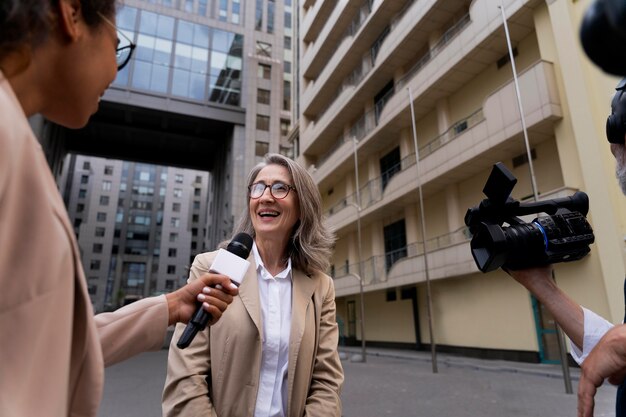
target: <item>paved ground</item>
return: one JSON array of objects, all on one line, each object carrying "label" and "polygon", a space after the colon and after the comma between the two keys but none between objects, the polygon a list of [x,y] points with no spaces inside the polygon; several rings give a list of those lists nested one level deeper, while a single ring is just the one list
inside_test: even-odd
[{"label": "paved ground", "polygon": [[[429,353],[372,349],[368,349],[367,364],[352,362],[347,358],[343,362],[346,378],[342,395],[344,417],[414,416],[427,417],[562,417],[576,416],[576,394],[565,394],[561,366],[471,359],[442,355],[438,355],[438,373],[433,375]],[[167,350],[145,354],[107,369],[103,403],[98,417],[160,417],[160,397],[166,369]],[[614,387],[605,384],[600,390],[596,398],[597,403],[595,417],[614,415]],[[571,369],[574,393],[579,369]],[[359,349],[344,352],[350,355]]]}]

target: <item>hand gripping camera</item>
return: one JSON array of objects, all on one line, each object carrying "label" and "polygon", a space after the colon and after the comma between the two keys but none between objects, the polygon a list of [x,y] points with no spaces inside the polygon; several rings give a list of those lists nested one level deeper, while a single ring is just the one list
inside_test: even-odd
[{"label": "hand gripping camera", "polygon": [[[568,197],[529,203],[521,203],[511,198],[510,194],[517,182],[517,178],[500,162],[495,164],[483,190],[487,197],[477,206],[468,209],[465,218],[465,222],[473,236],[470,244],[473,258],[481,272],[488,272],[501,267],[512,270],[524,269],[530,267],[579,260],[590,252],[589,245],[594,242],[593,230],[586,219],[589,204],[588,195],[580,191]],[[548,216],[539,216],[528,224],[517,217],[536,213],[546,213]],[[504,222],[510,226],[503,226]]]}]

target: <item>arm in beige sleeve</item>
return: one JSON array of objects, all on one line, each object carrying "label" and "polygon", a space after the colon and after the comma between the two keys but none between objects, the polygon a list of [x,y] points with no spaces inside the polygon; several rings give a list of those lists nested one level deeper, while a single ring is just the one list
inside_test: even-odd
[{"label": "arm in beige sleeve", "polygon": [[165,296],[159,296],[142,299],[112,312],[95,315],[95,320],[101,344],[105,366],[109,366],[145,351],[156,350],[162,348],[168,324],[168,309]]},{"label": "arm in beige sleeve", "polygon": [[[176,327],[170,346],[168,357],[167,374],[162,397],[162,409],[164,417],[192,417],[197,416],[216,417],[209,395],[209,388],[206,378],[210,376],[210,347],[209,342],[210,326],[197,334],[189,346],[185,349],[179,349],[176,344],[185,328],[184,324],[179,323]],[[195,259],[190,272],[189,282],[195,280],[200,276],[208,272],[210,263],[205,264],[206,255],[199,255]]]}]

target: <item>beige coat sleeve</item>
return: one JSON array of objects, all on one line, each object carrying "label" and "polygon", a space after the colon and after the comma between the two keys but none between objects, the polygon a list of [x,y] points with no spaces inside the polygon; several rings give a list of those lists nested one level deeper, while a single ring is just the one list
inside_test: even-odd
[{"label": "beige coat sleeve", "polygon": [[168,310],[166,298],[162,296],[145,298],[109,313],[102,313],[95,316],[95,320],[101,344],[105,366],[109,366],[124,360],[145,351],[156,350],[160,349],[163,344],[168,324]]},{"label": "beige coat sleeve", "polygon": [[319,341],[314,361],[310,389],[307,397],[304,416],[311,416],[340,417],[342,412],[340,394],[344,379],[344,375],[338,352],[338,339],[339,333],[336,318],[336,310],[334,285],[329,276],[323,275],[327,289],[322,299],[321,314],[319,328]]},{"label": "beige coat sleeve", "polygon": [[[184,324],[179,323],[172,338],[169,351],[166,380],[162,396],[162,409],[164,417],[194,417],[198,416],[209,417],[216,417],[209,395],[208,386],[206,378],[210,376],[211,368],[209,337],[210,326],[206,327],[204,331],[198,332],[189,346],[185,349],[179,349],[176,344],[185,328]],[[196,257],[192,265],[188,282],[195,280],[203,274],[208,272],[212,258],[205,254],[201,254]]]}]

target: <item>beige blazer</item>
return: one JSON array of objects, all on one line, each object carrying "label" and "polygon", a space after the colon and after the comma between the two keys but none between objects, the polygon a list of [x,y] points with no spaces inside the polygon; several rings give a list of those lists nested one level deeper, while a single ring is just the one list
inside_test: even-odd
[{"label": "beige blazer", "polygon": [[[163,415],[169,417],[179,416],[184,417],[207,416],[218,417],[252,417],[254,413],[261,365],[262,329],[258,284],[254,255],[248,258],[251,265],[239,289],[239,296],[231,303],[217,324],[198,333],[189,347],[183,350],[176,347],[176,343],[184,328],[183,324],[177,327],[169,350],[168,370],[163,395]],[[325,417],[341,416],[340,391],[344,377],[338,354],[338,329],[335,317],[334,285],[330,277],[320,272],[309,277],[299,270],[293,270],[291,330],[289,348],[288,383],[288,417],[316,416]],[[200,275],[208,271],[215,255],[214,252],[197,255],[191,269],[190,280],[195,280]]]},{"label": "beige blazer", "polygon": [[0,71],[0,417],[32,417],[96,416],[102,393],[104,367],[142,351],[159,348],[164,338],[168,320],[167,307],[164,297],[143,300],[115,312],[94,317],[87,289],[74,232],[43,153],[9,84]]}]

